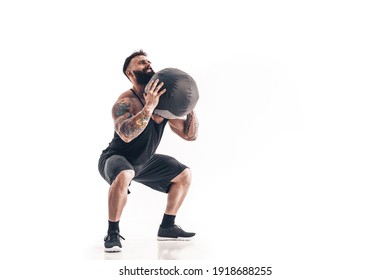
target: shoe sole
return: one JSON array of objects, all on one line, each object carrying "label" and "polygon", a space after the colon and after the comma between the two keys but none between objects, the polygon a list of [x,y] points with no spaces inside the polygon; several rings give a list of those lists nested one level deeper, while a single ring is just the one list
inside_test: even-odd
[{"label": "shoe sole", "polygon": [[158,235],[157,240],[160,241],[189,241],[194,237],[180,237],[176,238],[164,237],[159,237]]},{"label": "shoe sole", "polygon": [[121,248],[119,246],[115,246],[111,248],[105,248],[105,252],[121,252]]}]

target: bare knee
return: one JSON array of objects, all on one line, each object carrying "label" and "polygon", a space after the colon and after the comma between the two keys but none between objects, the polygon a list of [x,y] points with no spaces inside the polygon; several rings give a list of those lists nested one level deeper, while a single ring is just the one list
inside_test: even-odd
[{"label": "bare knee", "polygon": [[181,185],[188,187],[190,186],[192,179],[192,174],[190,169],[188,168],[186,168],[177,176],[171,181],[174,183],[178,183]]},{"label": "bare knee", "polygon": [[133,170],[124,170],[120,172],[112,183],[111,186],[112,188],[125,189],[127,190],[127,188],[134,177],[135,174]]}]

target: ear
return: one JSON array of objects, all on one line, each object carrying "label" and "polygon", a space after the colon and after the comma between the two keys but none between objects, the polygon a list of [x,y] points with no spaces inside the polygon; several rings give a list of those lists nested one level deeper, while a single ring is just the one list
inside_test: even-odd
[{"label": "ear", "polygon": [[128,79],[131,79],[135,78],[134,74],[132,73],[130,69],[128,69],[125,71],[126,75],[130,78]]}]

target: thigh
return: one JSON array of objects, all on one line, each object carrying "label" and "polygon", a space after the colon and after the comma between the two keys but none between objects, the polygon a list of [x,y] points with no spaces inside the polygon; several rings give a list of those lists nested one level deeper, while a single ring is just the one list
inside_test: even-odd
[{"label": "thigh", "polygon": [[137,165],[135,174],[134,181],[141,183],[154,189],[161,192],[168,193],[171,185],[171,180],[173,179],[188,167],[172,157],[167,155],[155,154],[149,161],[138,167]]},{"label": "thigh", "polygon": [[99,169],[100,173],[105,180],[111,185],[112,183],[120,172],[126,170],[133,170],[134,172],[134,167],[129,163],[125,157],[118,155],[112,155],[106,159],[102,159],[99,163]]}]

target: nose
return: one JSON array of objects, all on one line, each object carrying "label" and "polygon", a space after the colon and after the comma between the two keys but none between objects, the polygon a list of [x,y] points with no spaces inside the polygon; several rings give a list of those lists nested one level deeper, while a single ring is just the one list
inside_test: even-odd
[{"label": "nose", "polygon": [[145,67],[146,70],[152,69],[151,64],[152,63],[148,63]]}]

